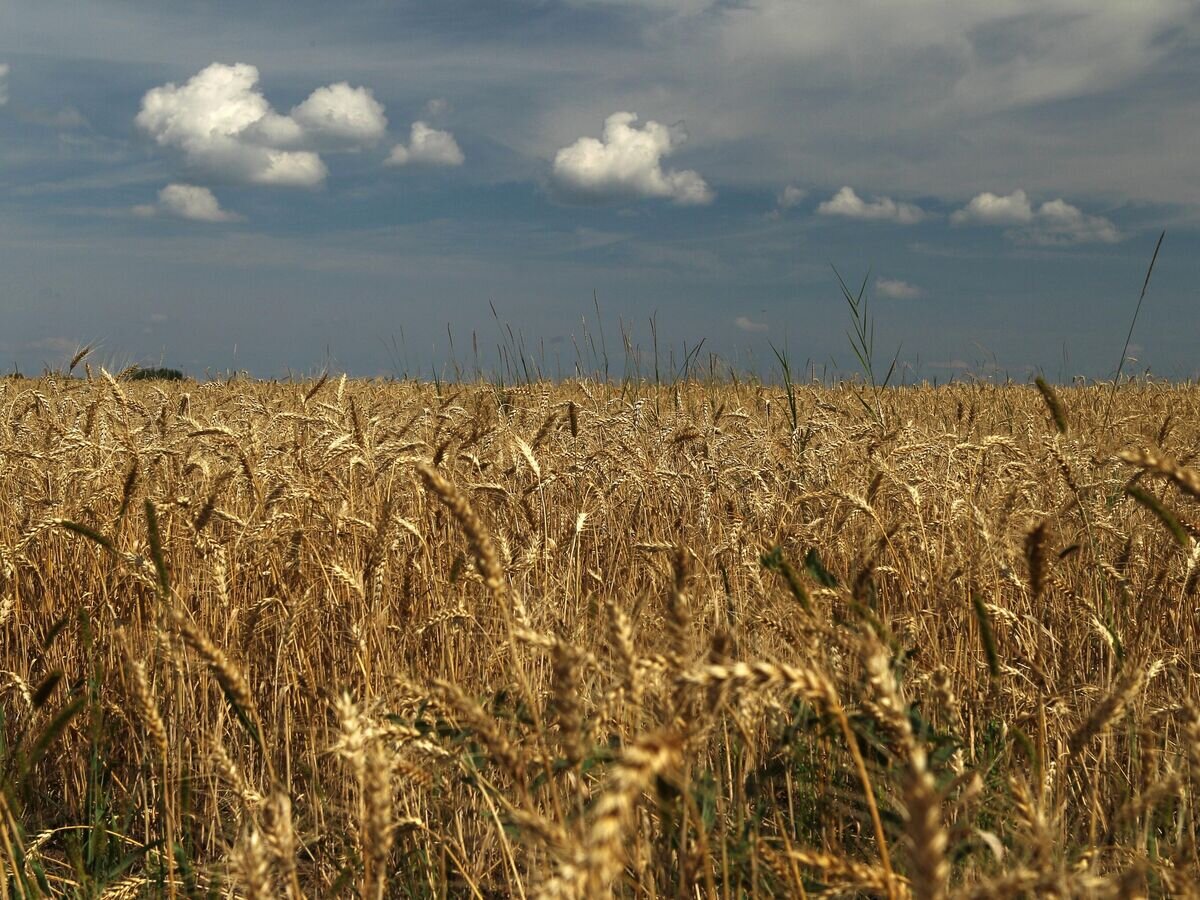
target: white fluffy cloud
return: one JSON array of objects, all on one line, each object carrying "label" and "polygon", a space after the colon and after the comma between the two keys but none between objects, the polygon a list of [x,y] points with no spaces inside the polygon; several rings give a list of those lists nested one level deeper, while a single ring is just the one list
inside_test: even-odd
[{"label": "white fluffy cloud", "polygon": [[351,87],[346,81],[315,89],[308,98],[292,110],[291,117],[304,129],[312,134],[361,145],[371,144],[379,140],[386,132],[387,124],[383,106],[373,96],[370,90],[364,87]]},{"label": "white fluffy cloud", "polygon": [[876,290],[881,296],[891,299],[914,299],[923,295],[922,289],[905,281],[898,279],[878,278],[876,282]]},{"label": "white fluffy cloud", "polygon": [[1115,243],[1121,240],[1122,236],[1113,223],[1104,217],[1087,215],[1076,207],[1060,199],[1043,203],[1039,208],[1036,225],[1027,237],[1034,243],[1048,245],[1087,243]]},{"label": "white fluffy cloud", "polygon": [[10,70],[9,65],[5,63],[0,63],[0,106],[5,105],[8,101],[8,96],[7,77]]},{"label": "white fluffy cloud", "polygon": [[136,206],[132,209],[136,214],[144,216],[166,215],[193,221],[216,223],[240,221],[242,217],[221,208],[215,196],[208,188],[182,183],[170,183],[159,192],[157,204]]},{"label": "white fluffy cloud", "polygon": [[1011,225],[1024,224],[1032,221],[1034,214],[1031,204],[1025,191],[1019,189],[1008,195],[997,195],[990,192],[984,192],[977,195],[963,208],[953,213],[950,222],[955,225],[970,224],[999,225]]},{"label": "white fluffy cloud", "polygon": [[433,128],[423,121],[415,121],[411,128],[409,145],[396,144],[384,164],[398,166],[413,163],[447,166],[458,166],[464,162],[464,156],[454,137],[450,132]]},{"label": "white fluffy cloud", "polygon": [[353,88],[344,82],[317,89],[288,115],[278,114],[257,88],[259,73],[254,65],[213,63],[181,86],[171,83],[151,89],[144,96],[135,123],[160,145],[181,150],[189,164],[224,177],[256,184],[304,187],[318,186],[328,174],[324,162],[311,147],[315,142],[349,149],[376,142],[387,129],[383,108],[366,88]]},{"label": "white fluffy cloud", "polygon": [[888,197],[876,197],[870,202],[863,200],[850,186],[843,186],[832,198],[819,204],[817,212],[822,215],[835,216],[872,221],[888,221],[903,225],[912,225],[920,222],[926,217],[924,211],[912,204],[895,201]]},{"label": "white fluffy cloud", "polygon": [[1007,195],[998,195],[988,192],[979,193],[964,207],[953,213],[950,220],[953,225],[975,225],[1008,226],[1006,236],[1017,242],[1048,246],[1061,246],[1088,243],[1116,243],[1123,237],[1113,223],[1104,217],[1089,215],[1060,198],[1044,202],[1035,209],[1024,190],[1018,189]]},{"label": "white fluffy cloud", "polygon": [[687,138],[683,132],[650,120],[640,128],[636,127],[637,114],[617,111],[606,119],[602,139],[582,137],[572,144],[559,150],[554,159],[552,174],[554,186],[565,199],[581,202],[597,202],[625,198],[668,198],[679,205],[700,205],[712,202],[714,194],[702,177],[693,170],[664,170],[660,162],[663,158],[671,155]]}]

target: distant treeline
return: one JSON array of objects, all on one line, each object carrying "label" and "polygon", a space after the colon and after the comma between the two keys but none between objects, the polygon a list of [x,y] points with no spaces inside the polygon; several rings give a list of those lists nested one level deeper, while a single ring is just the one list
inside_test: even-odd
[{"label": "distant treeline", "polygon": [[185,376],[183,372],[177,369],[161,367],[153,367],[149,368],[140,368],[128,373],[125,377],[131,380],[164,380],[175,381],[184,380]]}]

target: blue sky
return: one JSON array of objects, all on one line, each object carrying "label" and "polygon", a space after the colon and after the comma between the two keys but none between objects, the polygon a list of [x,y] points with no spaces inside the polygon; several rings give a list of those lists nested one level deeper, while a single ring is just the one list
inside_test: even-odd
[{"label": "blue sky", "polygon": [[846,313],[831,266],[856,283],[866,275],[881,358],[899,347],[908,378],[990,373],[1112,376],[1155,239],[1168,230],[1127,368],[1176,378],[1199,376],[1200,169],[1200,7],[1190,0],[1000,0],[993,2],[798,0],[500,0],[496,2],[81,2],[8,0],[0,17],[0,368],[59,366],[79,343],[99,342],[96,359],[111,366],[164,362],[195,374],[238,367],[264,377],[331,367],[359,375],[430,372],[452,359],[473,367],[472,335],[489,367],[510,326],[550,375],[571,372],[600,311],[614,370],[621,369],[620,326],[648,352],[653,316],[662,357],[699,343],[739,368],[769,368],[771,343],[786,346],[796,365],[852,373]]}]

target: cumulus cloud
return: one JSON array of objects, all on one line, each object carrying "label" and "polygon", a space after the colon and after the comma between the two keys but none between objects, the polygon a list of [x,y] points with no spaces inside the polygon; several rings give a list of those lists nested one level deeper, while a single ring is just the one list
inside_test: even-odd
[{"label": "cumulus cloud", "polygon": [[242,217],[221,208],[215,196],[208,188],[182,183],[170,183],[159,192],[157,204],[140,205],[133,208],[135,214],[146,216],[165,215],[193,221],[216,223],[240,221]]},{"label": "cumulus cloud", "polygon": [[711,203],[715,195],[702,177],[693,170],[664,170],[660,161],[671,154],[687,139],[681,129],[673,129],[654,121],[647,121],[642,128],[636,128],[637,114],[617,111],[606,119],[602,139],[582,137],[572,144],[559,150],[553,160],[552,182],[562,198],[577,202],[599,202],[627,198],[668,198],[679,205],[701,205]]},{"label": "cumulus cloud", "polygon": [[963,208],[953,213],[950,220],[953,225],[1009,226],[1005,236],[1016,242],[1044,246],[1066,246],[1085,243],[1114,243],[1122,240],[1122,235],[1112,222],[1104,217],[1089,215],[1061,198],[1044,202],[1035,209],[1024,190],[1018,189],[1007,195],[999,196],[989,192],[979,193]]},{"label": "cumulus cloud", "polygon": [[1031,242],[1044,245],[1087,243],[1116,243],[1123,237],[1110,220],[1103,217],[1089,215],[1060,199],[1043,203],[1039,208],[1036,226],[1027,236]]},{"label": "cumulus cloud", "polygon": [[170,83],[152,89],[145,94],[135,123],[161,146],[179,149],[189,164],[221,176],[256,184],[315,188],[324,181],[328,170],[313,145],[354,149],[377,141],[387,129],[384,109],[366,88],[354,88],[344,82],[319,88],[287,115],[276,112],[257,87],[259,72],[253,65],[213,63],[182,85]]},{"label": "cumulus cloud", "polygon": [[763,323],[757,322],[745,316],[738,316],[734,321],[735,326],[742,331],[752,333],[761,333],[769,330],[769,326]]},{"label": "cumulus cloud", "polygon": [[398,166],[413,163],[446,166],[460,166],[465,158],[454,137],[450,132],[433,128],[423,121],[415,121],[411,128],[409,145],[397,144],[393,149],[384,164]]},{"label": "cumulus cloud", "polygon": [[386,133],[387,123],[383,105],[375,100],[370,90],[364,87],[351,87],[346,81],[315,89],[308,98],[292,110],[291,118],[309,133],[359,145],[367,145],[377,141]]},{"label": "cumulus cloud", "polygon": [[953,225],[973,224],[996,225],[1012,225],[1029,223],[1035,215],[1025,191],[1019,189],[1010,194],[1001,196],[988,192],[979,193],[963,208],[954,212],[950,220]]},{"label": "cumulus cloud", "polygon": [[10,68],[8,64],[4,63],[0,63],[0,107],[8,103],[8,93],[7,78]]},{"label": "cumulus cloud", "polygon": [[833,197],[818,206],[818,213],[822,215],[835,216],[871,221],[888,221],[903,225],[911,225],[921,222],[926,216],[923,210],[912,204],[895,201],[888,197],[876,197],[870,202],[864,201],[850,186],[843,186]]},{"label": "cumulus cloud", "polygon": [[922,289],[905,281],[898,279],[878,278],[876,282],[876,290],[881,296],[892,299],[914,299],[923,295]]}]

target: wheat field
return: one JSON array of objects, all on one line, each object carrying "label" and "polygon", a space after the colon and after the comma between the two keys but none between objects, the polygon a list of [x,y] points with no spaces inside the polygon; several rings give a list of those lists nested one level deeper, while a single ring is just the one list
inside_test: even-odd
[{"label": "wheat field", "polygon": [[749,383],[458,385],[323,379],[306,383],[126,381],[103,373],[0,381],[0,868],[0,897],[825,897],[1200,897],[1196,788],[1200,786],[1197,589],[1200,561],[1200,390],[1154,383],[1046,388],[981,384],[885,389]]}]

